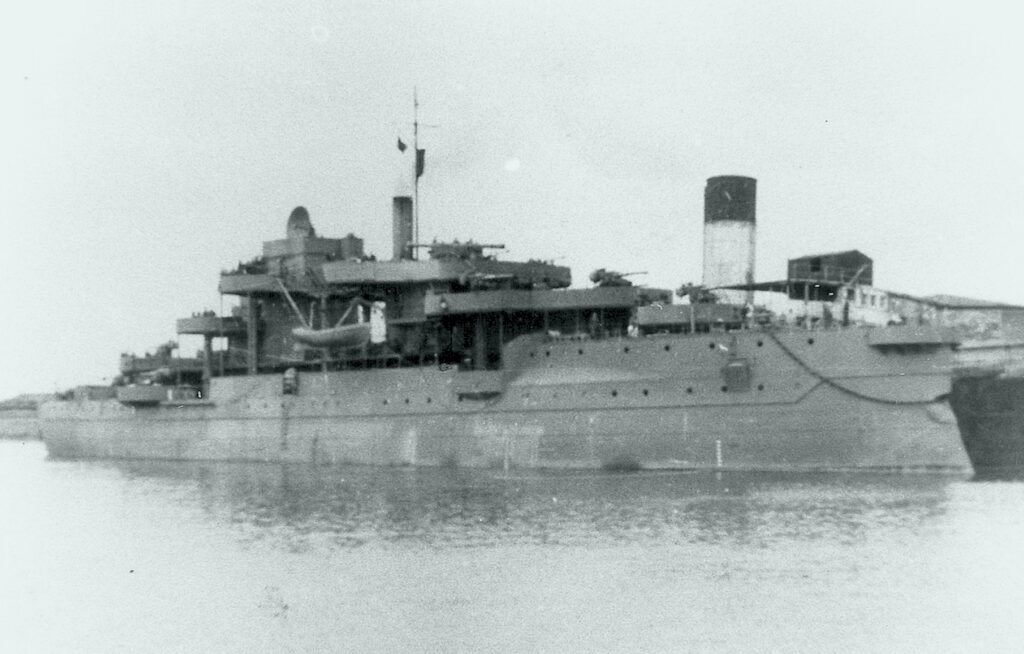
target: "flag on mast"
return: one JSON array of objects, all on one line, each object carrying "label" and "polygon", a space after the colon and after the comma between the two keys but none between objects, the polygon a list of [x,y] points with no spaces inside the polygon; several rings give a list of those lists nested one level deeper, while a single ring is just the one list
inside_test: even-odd
[{"label": "flag on mast", "polygon": [[425,162],[425,149],[416,149],[416,177],[418,178],[423,175]]},{"label": "flag on mast", "polygon": [[397,146],[400,152],[404,152],[407,148],[407,146],[402,140],[399,136],[397,142]]}]

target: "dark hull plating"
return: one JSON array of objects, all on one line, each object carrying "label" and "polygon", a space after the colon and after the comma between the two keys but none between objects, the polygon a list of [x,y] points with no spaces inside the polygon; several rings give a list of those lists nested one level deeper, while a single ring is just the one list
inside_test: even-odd
[{"label": "dark hull plating", "polygon": [[1024,375],[1003,375],[993,372],[989,374],[961,374],[953,380],[950,402],[958,423],[965,448],[976,471],[1024,471]]}]

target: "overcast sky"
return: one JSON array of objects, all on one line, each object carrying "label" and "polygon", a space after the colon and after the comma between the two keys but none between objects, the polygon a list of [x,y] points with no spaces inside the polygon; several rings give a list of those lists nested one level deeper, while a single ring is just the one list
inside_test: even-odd
[{"label": "overcast sky", "polygon": [[1023,304],[1024,149],[1021,16],[1011,3],[787,2],[260,2],[41,2],[1,10],[2,130],[2,297],[0,398],[99,381],[115,375],[120,351],[141,352],[174,337],[174,319],[223,304],[216,291],[219,272],[259,253],[262,241],[281,238],[291,208],[305,205],[320,236],[339,237],[354,231],[378,257],[390,257],[390,200],[407,165],[395,147],[397,135],[411,140],[413,86],[419,93],[427,160],[421,184],[421,237],[506,243],[509,259],[546,258],[572,267],[579,286],[596,267],[649,272],[641,281],[668,289],[701,278],[702,188],[708,176],[742,173],[759,179],[757,274],[763,280],[783,277],[787,257],[855,248],[874,258],[877,286],[917,294],[947,293]]}]

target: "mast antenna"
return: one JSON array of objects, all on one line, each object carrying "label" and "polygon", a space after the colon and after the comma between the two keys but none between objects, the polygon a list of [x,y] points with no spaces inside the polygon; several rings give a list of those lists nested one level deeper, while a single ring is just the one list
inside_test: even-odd
[{"label": "mast antenna", "polygon": [[[420,176],[423,172],[425,164],[425,151],[420,149],[418,143],[418,131],[421,125],[418,119],[418,100],[417,87],[414,85],[414,117],[413,126],[414,130],[413,149],[414,153],[412,170],[414,183],[413,206],[413,243],[419,243],[419,214],[418,181]],[[436,128],[441,125],[428,124],[424,124],[423,127]]]},{"label": "mast antenna", "polygon": [[414,191],[413,208],[413,243],[419,243],[419,211],[418,188],[418,182],[420,170],[420,160],[421,156],[418,144],[418,130],[419,126],[418,117],[418,99],[416,86],[414,86],[414,118],[413,125],[414,129],[413,166]]}]

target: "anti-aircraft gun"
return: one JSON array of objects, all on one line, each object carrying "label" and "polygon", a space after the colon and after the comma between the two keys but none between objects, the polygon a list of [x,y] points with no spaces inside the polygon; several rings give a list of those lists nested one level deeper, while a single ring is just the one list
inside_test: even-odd
[{"label": "anti-aircraft gun", "polygon": [[646,271],[642,271],[622,273],[601,268],[593,271],[590,276],[590,281],[599,287],[610,287],[633,286],[633,281],[626,279],[629,276],[647,274]]},{"label": "anti-aircraft gun", "polygon": [[451,242],[438,242],[419,244],[412,244],[412,248],[427,248],[430,260],[450,260],[473,261],[488,259],[494,259],[493,255],[484,255],[484,249],[505,249],[505,244],[492,244],[476,243],[471,240],[461,244],[457,239]]},{"label": "anti-aircraft gun", "polygon": [[702,285],[689,283],[686,283],[676,290],[676,295],[681,298],[689,297],[691,304],[714,304],[719,302],[719,297],[710,289]]}]

